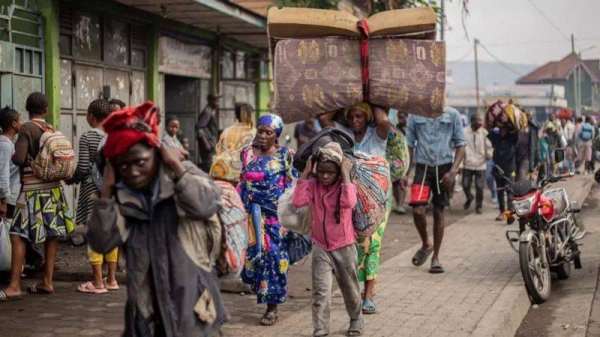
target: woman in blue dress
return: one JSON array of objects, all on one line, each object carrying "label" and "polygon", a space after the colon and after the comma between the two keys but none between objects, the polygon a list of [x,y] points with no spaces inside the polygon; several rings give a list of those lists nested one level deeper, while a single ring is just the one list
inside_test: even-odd
[{"label": "woman in blue dress", "polygon": [[258,120],[256,138],[253,145],[244,149],[241,155],[242,167],[239,191],[251,219],[249,231],[249,245],[242,277],[243,282],[249,284],[257,295],[257,303],[267,303],[267,309],[260,322],[261,325],[274,325],[278,320],[277,305],[285,302],[288,290],[287,275],[289,260],[289,254],[285,239],[288,230],[282,226],[277,217],[277,205],[279,197],[283,194],[286,188],[290,188],[293,179],[297,177],[297,172],[292,168],[293,150],[286,147],[279,146],[277,141],[283,130],[283,123],[280,117],[273,115],[265,115]]}]

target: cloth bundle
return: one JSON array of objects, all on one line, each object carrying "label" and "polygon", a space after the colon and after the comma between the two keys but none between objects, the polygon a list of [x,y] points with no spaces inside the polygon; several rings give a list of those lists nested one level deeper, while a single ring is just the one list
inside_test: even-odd
[{"label": "cloth bundle", "polygon": [[407,173],[410,166],[410,158],[408,146],[405,135],[397,128],[392,126],[389,133],[386,149],[386,158],[388,161],[390,168],[390,173],[391,181],[394,182],[403,178]]},{"label": "cloth bundle", "polygon": [[387,160],[381,157],[373,156],[360,152],[356,152],[353,156],[354,162],[353,168],[351,172],[351,181],[357,186],[357,204],[353,212],[353,222],[357,235],[363,237],[369,236],[375,232],[382,221],[386,213],[386,205],[391,192],[390,169]]},{"label": "cloth bundle", "polygon": [[507,103],[500,100],[490,106],[487,110],[485,119],[488,129],[498,128],[504,134],[518,132],[525,129],[528,123],[526,114],[517,106],[510,101]]},{"label": "cloth bundle", "polygon": [[217,213],[222,226],[222,238],[223,247],[217,263],[218,268],[220,275],[224,275],[239,276],[242,271],[246,254],[246,249],[248,245],[248,221],[246,211],[243,203],[235,188],[229,183],[222,181],[215,181],[215,185],[219,186],[222,191],[222,209]]},{"label": "cloth bundle", "polygon": [[[322,113],[352,106],[363,101],[363,73],[361,53],[361,42],[355,39],[333,38],[293,39],[281,40],[276,44],[274,52],[274,100],[273,109],[288,123],[299,121],[311,116],[315,117]],[[370,103],[405,111],[426,117],[434,118],[442,114],[445,92],[446,48],[444,43],[431,40],[423,40],[388,38],[368,39],[368,71],[369,75],[368,94]]]},{"label": "cloth bundle", "polygon": [[229,148],[224,145],[220,140],[217,144],[213,158],[213,163],[210,169],[209,175],[214,179],[223,180],[235,183],[239,182],[242,166],[240,154],[244,148],[251,145],[254,138],[254,135],[250,133],[246,133],[245,135]]}]

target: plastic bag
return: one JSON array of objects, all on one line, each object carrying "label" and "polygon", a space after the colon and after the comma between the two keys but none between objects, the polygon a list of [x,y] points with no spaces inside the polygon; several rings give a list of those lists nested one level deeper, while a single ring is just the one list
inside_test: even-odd
[{"label": "plastic bag", "polygon": [[11,271],[12,251],[12,247],[10,237],[10,231],[11,221],[8,219],[0,219],[0,271]]},{"label": "plastic bag", "polygon": [[277,211],[278,218],[281,224],[286,228],[300,234],[309,234],[311,230],[311,225],[310,221],[306,221],[306,218],[309,218],[310,207],[296,208],[292,203],[292,195],[296,186],[296,181],[294,181],[291,188],[286,189],[284,193],[279,197]]}]

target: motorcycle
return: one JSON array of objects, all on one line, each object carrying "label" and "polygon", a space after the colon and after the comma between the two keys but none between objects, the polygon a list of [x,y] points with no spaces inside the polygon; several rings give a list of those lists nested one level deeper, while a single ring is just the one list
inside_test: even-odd
[{"label": "motorcycle", "polygon": [[520,229],[510,229],[506,231],[506,237],[511,246],[519,255],[520,266],[526,289],[535,304],[545,303],[550,298],[551,286],[551,272],[555,273],[560,280],[565,280],[570,277],[572,261],[576,270],[582,268],[579,247],[577,240],[581,239],[585,233],[578,216],[580,209],[575,206],[577,202],[571,202],[565,188],[548,188],[552,184],[574,175],[568,174],[543,178],[536,183],[530,180],[514,182],[504,176],[504,172],[496,165],[494,174],[507,182],[505,188],[508,196],[512,201],[512,210],[508,212],[508,224],[514,223],[516,214]]}]

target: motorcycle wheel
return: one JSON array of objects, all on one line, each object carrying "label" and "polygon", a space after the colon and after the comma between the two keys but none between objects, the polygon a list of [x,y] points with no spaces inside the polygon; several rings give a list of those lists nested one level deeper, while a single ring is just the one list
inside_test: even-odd
[{"label": "motorcycle wheel", "polygon": [[550,268],[552,269],[550,270],[556,273],[559,280],[566,280],[570,278],[571,266],[571,265],[570,261],[564,261],[558,266]]},{"label": "motorcycle wheel", "polygon": [[538,240],[537,236],[533,236],[531,242],[521,242],[519,248],[519,254],[520,266],[526,289],[535,304],[540,304],[545,302],[549,299],[551,291],[551,280],[550,269],[548,263],[544,268],[542,265],[542,254],[546,254],[542,251],[542,247]]}]

